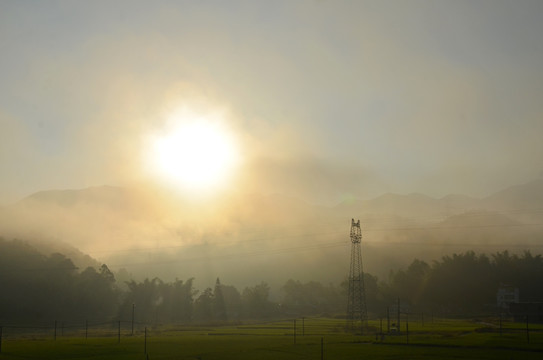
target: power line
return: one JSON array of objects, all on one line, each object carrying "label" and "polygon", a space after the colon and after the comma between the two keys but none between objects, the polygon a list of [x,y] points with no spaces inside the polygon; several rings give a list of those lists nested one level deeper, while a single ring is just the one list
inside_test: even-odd
[{"label": "power line", "polygon": [[343,241],[342,242],[324,243],[301,246],[258,251],[239,253],[235,253],[219,255],[204,256],[171,260],[148,262],[133,263],[113,264],[109,265],[113,267],[138,266],[163,265],[198,261],[224,259],[234,259],[242,257],[268,255],[277,255],[297,252],[302,251],[313,250],[336,247],[345,246],[349,243]]},{"label": "power line", "polygon": [[[366,232],[386,232],[409,231],[447,230],[473,229],[480,228],[499,228],[508,227],[512,228],[535,227],[543,226],[543,223],[531,223],[529,224],[494,224],[442,226],[438,225],[434,226],[393,227],[375,228],[368,227],[363,229]],[[335,231],[324,233],[309,233],[293,235],[285,235],[261,237],[244,240],[239,240],[226,243],[222,242],[219,245],[236,245],[246,243],[253,243],[274,240],[282,240],[309,237],[325,236],[342,235],[343,231]],[[206,243],[191,243],[179,245],[166,246],[162,246],[158,248],[154,246],[111,250],[105,250],[91,251],[95,254],[129,252],[148,251],[152,250],[179,249],[195,246],[208,245],[215,245],[217,244],[205,242]]]}]

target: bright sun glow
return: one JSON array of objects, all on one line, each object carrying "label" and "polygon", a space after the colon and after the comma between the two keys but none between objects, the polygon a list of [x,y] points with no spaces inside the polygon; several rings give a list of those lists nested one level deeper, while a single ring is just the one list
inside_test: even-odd
[{"label": "bright sun glow", "polygon": [[239,156],[233,135],[216,119],[206,116],[201,116],[184,110],[173,115],[167,129],[163,133],[153,136],[150,145],[149,160],[153,172],[168,182],[180,187],[192,189],[206,189],[220,187],[225,183],[232,174],[237,163]]}]

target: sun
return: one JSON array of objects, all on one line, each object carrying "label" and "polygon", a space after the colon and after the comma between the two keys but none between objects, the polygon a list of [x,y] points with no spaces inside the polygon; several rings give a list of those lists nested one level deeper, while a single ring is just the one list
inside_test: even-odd
[{"label": "sun", "polygon": [[221,118],[216,115],[200,115],[185,109],[177,112],[170,117],[166,127],[151,137],[147,154],[147,162],[153,174],[159,177],[164,181],[176,187],[191,190],[197,190],[219,188],[226,184],[231,177],[239,161],[239,151],[232,131],[227,128]]}]

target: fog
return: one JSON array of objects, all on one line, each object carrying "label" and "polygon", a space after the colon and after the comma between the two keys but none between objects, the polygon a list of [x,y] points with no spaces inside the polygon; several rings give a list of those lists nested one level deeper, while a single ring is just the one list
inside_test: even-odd
[{"label": "fog", "polygon": [[[542,57],[540,3],[527,1],[515,5],[504,2],[445,2],[435,6],[418,1],[403,5],[367,2],[276,2],[272,4],[156,4],[115,2],[106,12],[100,4],[70,4],[59,0],[34,4],[2,3],[2,46],[0,101],[2,188],[0,203],[8,204],[39,190],[81,188],[106,184],[123,186],[145,177],[141,168],[142,142],[146,135],[164,123],[164,113],[181,103],[194,107],[226,109],[229,123],[241,136],[248,162],[261,158],[281,165],[273,177],[286,177],[294,167],[308,168],[319,162],[321,178],[330,179],[330,185],[302,194],[306,201],[331,201],[339,191],[367,198],[387,192],[402,193],[418,192],[439,197],[455,192],[479,197],[538,177],[543,169],[541,157],[541,69]],[[285,192],[293,192],[302,187],[296,181],[277,185]],[[337,177],[345,185],[337,190]]]},{"label": "fog", "polygon": [[[204,286],[212,285],[217,276],[231,284],[249,285],[262,280],[280,284],[290,278],[340,283],[348,269],[350,218],[361,219],[363,230],[363,258],[365,270],[382,278],[416,258],[435,259],[455,251],[540,249],[543,157],[542,120],[543,8],[541,2],[521,1],[436,2],[415,1],[399,4],[385,1],[222,2],[195,3],[120,1],[109,3],[38,2],[3,2],[0,6],[0,190],[0,236],[40,243],[66,244],[117,270],[124,268],[137,279],[157,276],[166,279],[195,277]],[[152,173],[145,164],[150,137],[167,129],[170,113],[185,106],[202,115],[219,113],[222,124],[234,134],[241,153],[240,163],[218,189],[187,191]]]},{"label": "fog", "polygon": [[289,196],[256,194],[234,197],[214,198],[206,203],[189,198],[184,199],[155,191],[104,186],[78,190],[48,191],[38,193],[2,210],[0,221],[4,238],[18,238],[44,248],[46,254],[56,251],[75,253],[72,259],[81,269],[93,263],[74,249],[91,256],[96,264],[105,263],[115,272],[124,269],[135,280],[157,277],[166,281],[193,278],[198,289],[212,286],[217,277],[242,288],[265,280],[277,290],[289,279],[339,284],[348,274],[350,243],[350,215],[354,214],[362,223],[362,256],[365,271],[386,282],[391,270],[403,269],[415,259],[431,262],[449,254],[471,251],[486,253],[508,250],[519,254],[526,250],[541,252],[542,218],[541,205],[542,181],[538,180],[527,184],[512,187],[486,198],[479,199],[452,195],[440,200],[418,194],[404,195],[388,194],[366,201],[348,199],[334,206],[315,205]]}]

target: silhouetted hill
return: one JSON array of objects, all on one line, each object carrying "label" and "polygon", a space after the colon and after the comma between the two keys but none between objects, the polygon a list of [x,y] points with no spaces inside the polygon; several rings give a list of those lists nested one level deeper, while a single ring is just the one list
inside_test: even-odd
[{"label": "silhouetted hill", "polygon": [[496,211],[512,215],[529,212],[538,213],[543,212],[543,178],[523,185],[513,186],[485,198],[480,199],[458,194],[448,195],[440,199],[436,199],[422,194],[401,195],[388,193],[371,200],[359,200],[354,202],[338,204],[337,209],[341,211],[349,211],[361,214],[392,214],[404,217],[428,217],[428,220],[476,211]]},{"label": "silhouetted hill", "polygon": [[278,194],[266,195],[257,194],[210,200],[201,204],[194,204],[158,190],[141,190],[107,186],[76,190],[42,191],[0,211],[0,235],[4,237],[43,240],[57,239],[90,254],[115,269],[125,267],[136,276],[144,277],[183,278],[191,277],[215,279],[219,273],[249,282],[258,274],[273,277],[297,278],[311,280],[309,274],[319,273],[320,278],[330,281],[344,276],[346,256],[348,250],[350,218],[362,220],[365,261],[372,274],[384,274],[407,259],[418,258],[438,258],[445,252],[484,249],[489,246],[518,249],[522,246],[540,248],[543,237],[543,219],[542,181],[538,180],[524,185],[515,186],[482,199],[454,194],[437,199],[421,194],[385,194],[374,199],[345,202],[332,207],[316,206],[299,199]]},{"label": "silhouetted hill", "polygon": [[483,199],[482,202],[486,207],[498,210],[532,210],[536,209],[543,210],[543,179],[540,179],[521,185],[512,186],[506,189],[491,195]]},{"label": "silhouetted hill", "polygon": [[434,199],[428,196],[418,193],[414,193],[407,195],[400,195],[388,193],[377,198],[366,202],[367,212],[372,213],[394,214],[395,215],[413,217],[411,216],[421,217],[432,216],[443,211],[439,203]]},{"label": "silhouetted hill", "polygon": [[444,210],[444,213],[449,215],[457,213],[461,213],[465,212],[470,211],[477,208],[480,200],[475,198],[464,195],[456,194],[451,194],[446,196],[445,196],[438,200]]},{"label": "silhouetted hill", "polygon": [[[45,256],[49,256],[56,253],[62,254],[71,260],[77,268],[81,271],[89,267],[99,268],[102,263],[94,259],[87,254],[84,253],[75,247],[69,244],[56,240],[49,239],[45,240],[43,239],[38,240],[36,239],[15,239],[26,244],[31,248],[36,250],[36,251]],[[10,239],[4,238],[1,235],[0,238],[6,241],[10,241]]]},{"label": "silhouetted hill", "polygon": [[449,195],[439,199],[432,198],[423,194],[415,193],[404,195],[388,193],[373,199],[367,200],[360,200],[355,202],[338,204],[337,209],[341,211],[348,211],[369,214],[395,215],[403,217],[415,218],[426,218],[426,220],[430,220],[466,211],[472,208],[478,204],[480,200],[461,195]]},{"label": "silhouetted hill", "polygon": [[30,195],[19,202],[19,204],[24,204],[30,202],[36,203],[51,204],[68,207],[83,203],[92,204],[100,204],[100,205],[118,209],[127,205],[127,192],[124,188],[109,186],[99,186],[84,189],[72,190],[55,190],[41,191]]},{"label": "silhouetted hill", "polygon": [[[296,221],[296,219],[326,216],[371,217],[370,215],[388,215],[403,218],[416,218],[425,221],[440,221],[447,217],[477,211],[499,212],[514,219],[518,213],[529,212],[538,213],[543,212],[543,178],[523,185],[513,186],[482,199],[474,198],[458,194],[453,194],[437,199],[418,193],[406,195],[388,193],[369,200],[358,200],[341,203],[334,207],[315,206],[300,199],[279,194],[267,195],[255,194],[248,196],[228,199],[232,202],[229,206],[234,214],[229,214],[239,220],[248,221],[252,219],[274,219],[278,221]],[[128,217],[136,214],[144,220],[147,215],[156,214],[153,209],[162,198],[148,194],[144,196],[136,190],[110,186],[101,186],[77,190],[54,190],[37,192],[22,200],[13,207],[5,207],[4,212],[17,208],[32,207],[36,206],[46,212],[48,208],[62,208],[77,212],[84,208],[92,208]]]},{"label": "silhouetted hill", "polygon": [[485,227],[491,228],[492,227],[496,227],[519,226],[523,224],[497,212],[481,211],[479,212],[467,212],[460,214],[451,216],[439,223],[439,226],[443,228],[453,228],[464,227],[468,228]]}]

